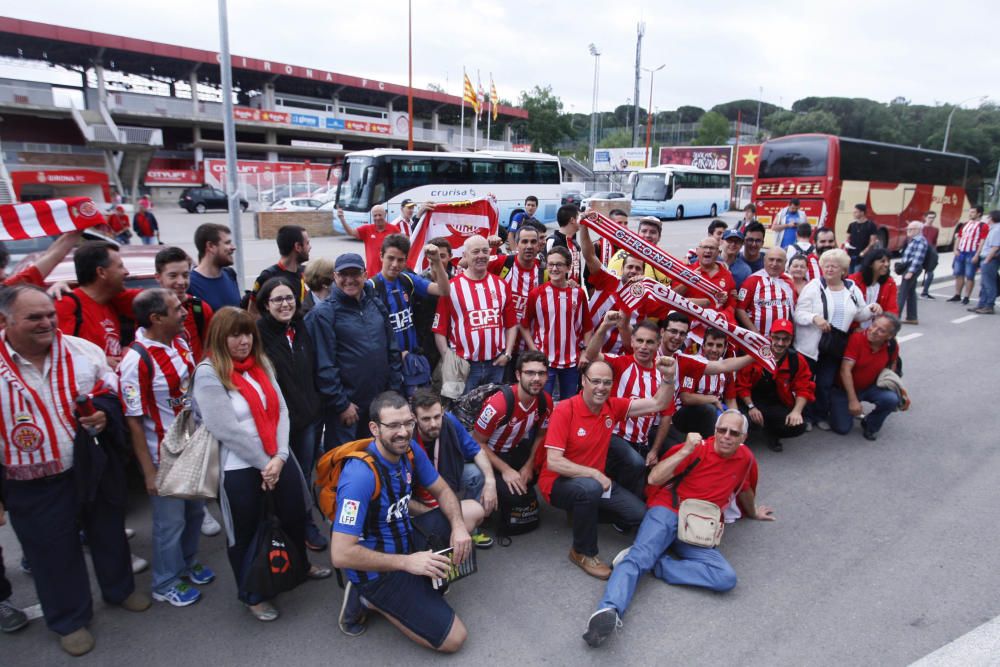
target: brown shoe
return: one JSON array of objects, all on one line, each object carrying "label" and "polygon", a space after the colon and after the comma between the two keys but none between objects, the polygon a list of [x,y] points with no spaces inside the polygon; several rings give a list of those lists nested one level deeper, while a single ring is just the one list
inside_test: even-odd
[{"label": "brown shoe", "polygon": [[611,568],[595,556],[585,556],[572,549],[569,553],[569,560],[578,566],[591,576],[599,579],[606,580],[610,578],[611,572]]},{"label": "brown shoe", "polygon": [[89,631],[85,628],[81,628],[71,633],[60,637],[60,646],[65,652],[74,657],[81,656],[89,652],[94,648],[95,640]]},{"label": "brown shoe", "polygon": [[905,319],[907,320],[903,320],[903,324],[912,325],[918,325],[919,321],[915,319]]},{"label": "brown shoe", "polygon": [[119,604],[120,606],[127,610],[135,612],[142,612],[148,609],[151,605],[151,599],[149,595],[138,591],[135,591]]}]

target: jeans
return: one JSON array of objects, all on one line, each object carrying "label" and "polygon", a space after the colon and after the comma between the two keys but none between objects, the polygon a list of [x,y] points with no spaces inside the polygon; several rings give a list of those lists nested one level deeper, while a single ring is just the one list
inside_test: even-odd
[{"label": "jeans", "polygon": [[673,418],[673,423],[681,433],[697,432],[701,434],[704,439],[714,434],[716,421],[720,413],[714,404],[704,404],[702,405],[688,405],[680,407],[676,412]]},{"label": "jeans", "polygon": [[979,299],[977,307],[982,308],[994,308],[998,293],[998,269],[1000,269],[1000,258],[998,258],[981,265],[981,283]]},{"label": "jeans", "polygon": [[[641,576],[652,570],[656,577],[670,584],[698,586],[719,592],[729,591],[737,584],[735,571],[717,549],[690,545],[676,539],[677,533],[678,515],[667,507],[655,506],[648,510],[639,528],[635,541],[627,555],[613,570],[597,609],[615,608],[620,616],[627,610]],[[675,560],[665,552],[671,547],[679,558]]]},{"label": "jeans", "polygon": [[829,420],[830,406],[830,396],[842,359],[820,353],[818,359],[813,365],[815,380],[815,401],[809,408],[813,423]]},{"label": "jeans", "polygon": [[934,271],[929,271],[924,274],[924,277],[922,283],[922,296],[928,296],[930,287],[933,282],[934,276]]},{"label": "jeans", "polygon": [[910,320],[918,320],[917,309],[917,287],[920,270],[909,279],[904,278],[901,282],[898,292],[897,300],[900,312],[902,313],[905,304],[905,319]]},{"label": "jeans", "polygon": [[150,496],[153,517],[152,538],[153,547],[152,570],[152,588],[155,593],[164,594],[195,564],[205,507],[204,500],[186,500],[181,498]]},{"label": "jeans", "polygon": [[[895,392],[872,385],[867,388],[857,392],[859,401],[875,404],[875,409],[865,417],[866,428],[871,433],[876,433],[880,430],[888,415],[898,409],[900,398]],[[848,409],[848,398],[846,392],[837,386],[833,391],[831,399],[830,422],[832,431],[845,436],[850,430],[853,424],[853,418]]]},{"label": "jeans", "polygon": [[465,387],[464,392],[468,393],[477,387],[490,383],[498,384],[503,382],[504,366],[497,366],[493,365],[493,361],[470,361],[470,370]]},{"label": "jeans", "polygon": [[153,245],[157,243],[156,236],[140,236],[143,245]]},{"label": "jeans", "polygon": [[631,443],[616,435],[611,437],[605,468],[607,476],[639,498],[644,498],[646,479],[645,457]]},{"label": "jeans", "polygon": [[0,547],[0,602],[8,600],[12,594],[12,587],[5,575],[5,569],[3,563],[3,554],[2,547]]},{"label": "jeans", "polygon": [[485,483],[485,477],[476,463],[472,462],[464,464],[461,482],[460,499],[479,500],[481,496]]},{"label": "jeans", "polygon": [[554,482],[550,496],[551,505],[572,512],[573,549],[580,554],[593,557],[598,555],[598,523],[602,514],[610,520],[631,526],[640,525],[645,511],[645,505],[639,498],[618,484],[612,484],[610,498],[601,497],[604,492],[599,482],[592,478],[576,478],[560,477]]},{"label": "jeans", "polygon": [[358,421],[352,425],[347,425],[342,422],[338,414],[333,408],[325,407],[325,429],[323,439],[323,453],[327,452],[343,444],[359,439],[371,437],[369,426],[369,414],[368,409],[370,401],[366,403],[362,401],[358,406]]},{"label": "jeans", "polygon": [[577,393],[579,386],[579,372],[578,367],[574,366],[569,368],[559,369],[550,368],[548,371],[548,378],[545,386],[545,390],[551,396],[555,396],[554,391],[557,381],[559,386],[558,399],[562,400],[570,398]]}]

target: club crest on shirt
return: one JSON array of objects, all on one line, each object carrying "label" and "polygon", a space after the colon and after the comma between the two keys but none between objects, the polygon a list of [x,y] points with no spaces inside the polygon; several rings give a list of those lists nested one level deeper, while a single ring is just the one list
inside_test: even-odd
[{"label": "club crest on shirt", "polygon": [[584,437],[588,434],[587,433],[585,429],[581,427],[581,428],[578,429],[577,433],[578,437]]},{"label": "club crest on shirt", "polygon": [[607,429],[611,429],[613,425],[613,421],[609,415],[605,419],[605,426]]},{"label": "club crest on shirt", "polygon": [[22,413],[14,416],[15,425],[11,432],[10,438],[15,447],[20,451],[26,453],[32,453],[36,451],[41,447],[44,437],[42,430],[35,424],[31,415]]}]

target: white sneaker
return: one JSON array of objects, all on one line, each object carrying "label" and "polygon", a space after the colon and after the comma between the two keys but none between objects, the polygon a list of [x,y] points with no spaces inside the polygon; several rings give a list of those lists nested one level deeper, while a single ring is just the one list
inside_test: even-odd
[{"label": "white sneaker", "polygon": [[204,515],[201,531],[204,536],[214,536],[219,534],[222,528],[220,524],[210,513],[206,508]]},{"label": "white sneaker", "polygon": [[132,540],[135,535],[135,530],[131,528],[126,527],[124,532],[127,540]]},{"label": "white sneaker", "polygon": [[829,423],[824,420],[820,420],[815,424],[818,429],[825,431],[830,431],[831,427]]},{"label": "white sneaker", "polygon": [[131,557],[131,567],[133,574],[137,574],[147,569],[149,565],[148,561],[144,559],[133,554]]},{"label": "white sneaker", "polygon": [[628,547],[623,549],[616,555],[612,561],[612,568],[616,567],[626,558],[630,551],[632,547]]}]

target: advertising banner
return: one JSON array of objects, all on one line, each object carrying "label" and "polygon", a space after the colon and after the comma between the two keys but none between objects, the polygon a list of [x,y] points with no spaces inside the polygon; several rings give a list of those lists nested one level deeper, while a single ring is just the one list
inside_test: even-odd
[{"label": "advertising banner", "polygon": [[687,166],[702,169],[721,171],[727,171],[731,169],[732,151],[733,146],[677,146],[673,147],[661,147],[659,155],[659,165],[674,165]]},{"label": "advertising banner", "polygon": [[756,144],[752,145],[739,145],[736,160],[736,176],[752,178],[756,177],[757,169],[761,151],[761,145]]},{"label": "advertising banner", "polygon": [[636,171],[646,167],[646,150],[642,147],[619,148],[599,149],[594,151],[593,168],[594,172],[625,172]]}]

